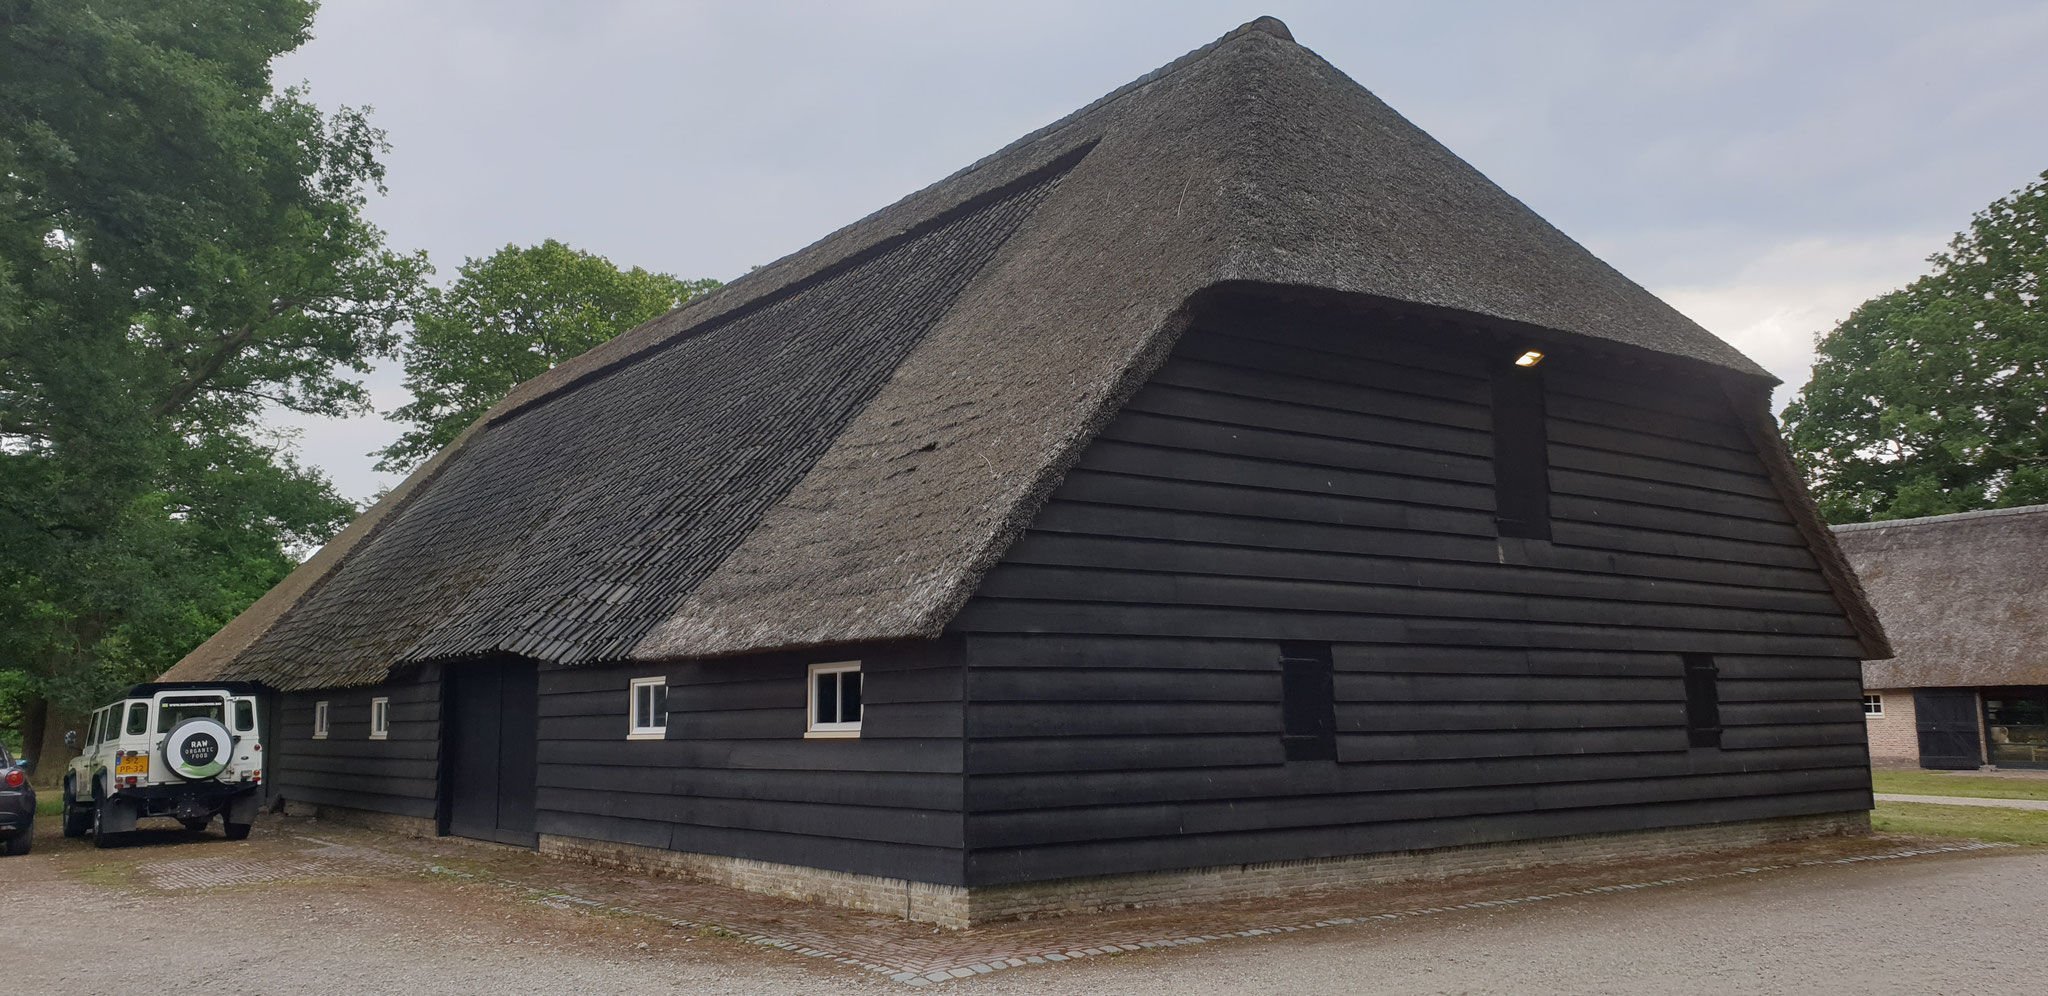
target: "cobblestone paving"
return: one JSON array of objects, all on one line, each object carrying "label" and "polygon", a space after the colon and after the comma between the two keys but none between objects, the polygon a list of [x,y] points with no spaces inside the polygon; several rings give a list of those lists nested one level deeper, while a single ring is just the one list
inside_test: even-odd
[{"label": "cobblestone paving", "polygon": [[287,857],[267,858],[236,855],[143,863],[136,868],[137,875],[154,888],[166,890],[209,888],[311,878],[331,878],[417,869],[419,860],[376,848],[340,844],[317,838],[301,836],[295,839],[315,845]]},{"label": "cobblestone paving", "polygon": [[951,983],[1027,965],[1116,957],[1138,952],[1558,900],[1759,875],[1800,867],[1898,860],[2012,846],[1892,837],[1834,838],[1675,859],[1646,860],[1589,867],[1557,867],[1272,899],[1120,911],[1002,923],[964,930],[946,930],[891,917],[754,895],[703,883],[630,874],[541,856],[530,851],[446,839],[425,840],[271,816],[243,854],[139,863],[136,877],[156,889],[183,890],[298,880],[423,874],[508,887],[545,906],[636,916],[708,936],[721,936],[882,975],[912,988]]},{"label": "cobblestone paving", "polygon": [[[234,868],[229,858],[165,863],[194,865],[223,885],[249,881],[260,869],[279,879],[352,874],[428,874],[484,882],[522,891],[539,904],[647,918],[677,928],[829,961],[919,987],[988,975],[1020,966],[1122,956],[1136,952],[1467,911],[1766,874],[1798,867],[1898,860],[2011,846],[1895,837],[1831,838],[1681,858],[1549,868],[1269,899],[1121,911],[1002,923],[951,931],[892,917],[755,895],[704,883],[633,874],[540,856],[529,851],[444,838],[428,840],[272,817],[295,852]],[[187,881],[153,868],[150,880]]]}]

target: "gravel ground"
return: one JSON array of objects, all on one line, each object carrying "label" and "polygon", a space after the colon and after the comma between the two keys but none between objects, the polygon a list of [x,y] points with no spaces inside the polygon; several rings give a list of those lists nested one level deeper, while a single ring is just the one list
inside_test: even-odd
[{"label": "gravel ground", "polygon": [[[987,994],[1177,993],[1241,996],[1359,993],[1926,993],[2004,990],[2048,973],[2048,927],[2033,913],[2048,890],[2048,852],[2012,851],[1799,869],[1641,892],[1452,914],[1021,969],[922,990]],[[497,887],[429,874],[329,877],[174,892],[150,888],[133,876],[146,863],[234,853],[242,845],[163,832],[115,852],[98,852],[46,836],[31,856],[0,860],[0,993],[44,994],[231,992],[245,994],[817,993],[913,992],[884,978],[632,917],[550,907]]]}]

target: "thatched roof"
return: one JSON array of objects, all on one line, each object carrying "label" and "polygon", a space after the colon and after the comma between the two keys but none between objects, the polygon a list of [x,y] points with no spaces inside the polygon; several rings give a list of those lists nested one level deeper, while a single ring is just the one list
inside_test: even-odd
[{"label": "thatched roof", "polygon": [[[375,682],[403,663],[509,652],[557,662],[704,656],[939,633],[1055,485],[1071,460],[1171,348],[1200,294],[1225,286],[1342,293],[1682,359],[1724,378],[1738,395],[1759,396],[1772,380],[1759,367],[1597,259],[1304,47],[1277,21],[1263,17],[872,216],[526,383],[255,607],[172,670],[174,675],[250,677],[288,688]],[[1808,517],[1823,564],[1840,562],[1824,528]]]},{"label": "thatched roof", "polygon": [[1867,688],[1939,687],[2048,684],[2048,505],[1834,526],[1839,543],[1858,572],[1897,650],[1895,659],[1864,663],[1864,681]]}]

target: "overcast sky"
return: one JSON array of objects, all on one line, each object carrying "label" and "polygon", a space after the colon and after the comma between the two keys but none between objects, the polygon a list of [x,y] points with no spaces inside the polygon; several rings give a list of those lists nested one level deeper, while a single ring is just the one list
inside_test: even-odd
[{"label": "overcast sky", "polygon": [[[278,83],[305,82],[320,105],[369,105],[390,139],[388,193],[368,209],[395,248],[428,250],[445,282],[465,259],[553,237],[625,265],[726,280],[798,249],[1264,12],[1283,18],[1295,36],[1594,252],[1778,374],[1781,404],[1806,379],[1812,340],[1867,297],[1908,283],[1970,215],[2048,168],[2048,3],[1649,3],[1089,2],[635,2],[631,0],[327,0],[310,43],[277,66]],[[394,483],[366,454],[396,437],[397,427],[377,416],[341,421],[275,420],[350,498],[361,500]],[[369,379],[380,412],[407,401],[395,367]]]}]

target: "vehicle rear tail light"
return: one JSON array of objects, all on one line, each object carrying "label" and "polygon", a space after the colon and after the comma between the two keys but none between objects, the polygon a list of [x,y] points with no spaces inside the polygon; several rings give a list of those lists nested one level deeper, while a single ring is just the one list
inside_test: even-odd
[{"label": "vehicle rear tail light", "polygon": [[12,768],[7,771],[4,780],[6,785],[11,788],[18,788],[25,784],[26,778],[23,773],[19,768]]},{"label": "vehicle rear tail light", "polygon": [[262,772],[259,770],[253,773],[253,781],[259,785],[262,781]]},{"label": "vehicle rear tail light", "polygon": [[139,782],[138,776],[130,776],[124,778],[124,787],[133,788],[138,786]]}]

